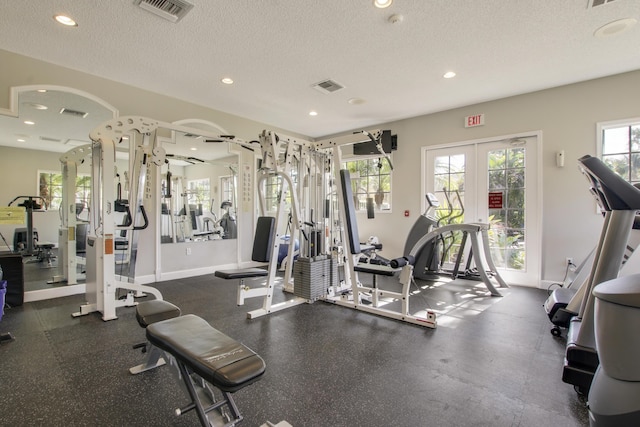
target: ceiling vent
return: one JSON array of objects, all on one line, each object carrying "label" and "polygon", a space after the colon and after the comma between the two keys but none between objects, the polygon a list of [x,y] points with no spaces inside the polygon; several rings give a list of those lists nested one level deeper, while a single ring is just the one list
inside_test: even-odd
[{"label": "ceiling vent", "polygon": [[599,6],[605,5],[606,4],[611,3],[616,0],[589,0],[588,5],[588,9],[593,8]]},{"label": "ceiling vent", "polygon": [[138,5],[143,9],[171,22],[176,23],[179,21],[193,8],[193,4],[187,2],[183,0],[134,0],[134,4]]},{"label": "ceiling vent", "polygon": [[60,143],[58,142],[63,142],[61,140],[56,138],[44,136],[40,136],[39,139],[43,141],[55,142]]},{"label": "ceiling vent", "polygon": [[187,138],[193,138],[195,139],[200,137],[201,136],[196,134],[190,133],[184,133],[183,136]]},{"label": "ceiling vent", "polygon": [[344,88],[344,86],[332,80],[328,79],[312,85],[312,87],[321,92],[327,94],[335,92],[340,90]]},{"label": "ceiling vent", "polygon": [[76,110],[74,110],[66,108],[62,108],[59,112],[60,114],[67,115],[80,118],[86,118],[88,115],[88,113]]}]

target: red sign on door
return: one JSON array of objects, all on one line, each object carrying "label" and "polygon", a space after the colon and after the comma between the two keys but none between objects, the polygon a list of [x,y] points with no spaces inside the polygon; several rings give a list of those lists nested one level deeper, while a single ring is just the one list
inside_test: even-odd
[{"label": "red sign on door", "polygon": [[503,192],[489,192],[488,195],[488,208],[491,209],[502,209],[503,207]]}]

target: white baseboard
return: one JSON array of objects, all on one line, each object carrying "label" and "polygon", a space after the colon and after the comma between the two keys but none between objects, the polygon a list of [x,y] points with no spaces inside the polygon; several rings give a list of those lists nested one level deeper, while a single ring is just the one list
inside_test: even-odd
[{"label": "white baseboard", "polygon": [[24,293],[24,302],[31,302],[63,297],[85,293],[86,289],[84,284],[77,284],[75,285],[65,285],[54,287],[50,289],[46,289],[30,291]]}]

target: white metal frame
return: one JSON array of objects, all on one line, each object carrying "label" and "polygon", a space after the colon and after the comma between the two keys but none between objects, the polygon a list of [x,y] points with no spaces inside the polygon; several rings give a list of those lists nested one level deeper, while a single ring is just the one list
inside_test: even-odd
[{"label": "white metal frame", "polygon": [[[104,321],[117,319],[116,308],[135,305],[134,297],[146,292],[153,294],[157,299],[162,300],[162,294],[154,287],[122,281],[115,273],[114,237],[116,232],[124,229],[133,230],[139,222],[138,206],[141,206],[142,199],[150,194],[151,190],[147,177],[147,170],[151,164],[159,166],[164,162],[165,156],[164,150],[159,145],[154,131],[160,128],[194,134],[244,144],[244,141],[196,129],[137,116],[123,116],[103,123],[90,133],[92,144],[92,215],[91,236],[87,249],[87,276],[86,291],[87,301],[74,316],[80,316],[95,312],[100,312]],[[117,195],[115,189],[115,160],[116,146],[122,141],[122,137],[134,131],[143,136],[142,142],[130,144],[130,174],[132,178],[129,193],[129,202],[132,219],[129,226],[116,226],[114,212]],[[128,291],[126,299],[118,299],[116,295],[118,288]]]}]

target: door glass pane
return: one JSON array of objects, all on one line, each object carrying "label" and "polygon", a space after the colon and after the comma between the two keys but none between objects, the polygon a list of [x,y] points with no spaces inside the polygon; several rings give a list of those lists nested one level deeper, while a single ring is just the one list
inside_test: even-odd
[{"label": "door glass pane", "polygon": [[525,151],[525,147],[515,147],[488,151],[488,192],[502,192],[503,207],[489,208],[489,218],[491,225],[489,233],[490,243],[493,259],[497,267],[515,270],[524,270],[526,257],[525,248]]},{"label": "door glass pane", "polygon": [[[441,204],[436,211],[436,218],[438,219],[440,226],[451,224],[458,224],[464,222],[464,198],[466,159],[464,154],[439,156],[434,159],[434,186],[435,194]],[[462,233],[457,232],[447,236],[442,246],[442,262],[455,262],[457,255],[459,251],[462,237]]]}]

